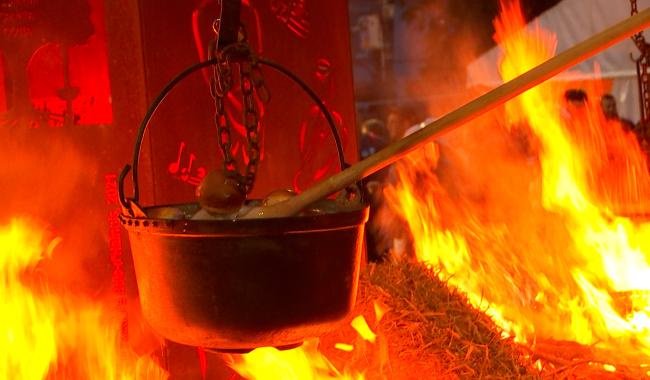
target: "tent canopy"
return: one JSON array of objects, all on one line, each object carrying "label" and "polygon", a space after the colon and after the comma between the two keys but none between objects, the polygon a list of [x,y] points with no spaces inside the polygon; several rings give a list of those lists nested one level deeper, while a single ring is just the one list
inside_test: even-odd
[{"label": "tent canopy", "polygon": [[[557,53],[563,51],[616,23],[629,17],[631,8],[629,0],[564,0],[530,22],[527,27],[531,28],[538,24],[541,28],[555,33],[557,37]],[[640,56],[638,50],[631,39],[626,40],[575,66],[571,71],[576,71],[580,74],[572,73],[569,79],[597,79],[596,66],[599,71],[598,77],[612,81],[611,93],[616,98],[620,116],[637,122],[640,118],[636,65],[632,58]],[[467,66],[467,87],[478,85],[494,87],[502,83],[497,68],[501,55],[500,46],[495,46]],[[650,7],[650,0],[637,0],[638,9],[642,10]],[[646,31],[646,37],[650,42],[650,34]]]}]

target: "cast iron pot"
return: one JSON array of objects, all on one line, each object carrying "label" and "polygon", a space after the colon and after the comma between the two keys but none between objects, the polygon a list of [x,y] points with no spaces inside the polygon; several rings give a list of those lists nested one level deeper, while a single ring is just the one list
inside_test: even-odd
[{"label": "cast iron pot", "polygon": [[[156,332],[168,339],[183,344],[232,351],[245,351],[262,346],[289,346],[301,343],[305,338],[318,336],[334,328],[352,310],[356,296],[364,228],[368,215],[367,206],[338,213],[275,219],[225,220],[170,220],[150,218],[135,218],[125,215],[120,218],[129,235],[143,315]],[[157,211],[155,207],[144,210],[150,215]],[[197,205],[186,205],[186,209],[196,209]]]}]

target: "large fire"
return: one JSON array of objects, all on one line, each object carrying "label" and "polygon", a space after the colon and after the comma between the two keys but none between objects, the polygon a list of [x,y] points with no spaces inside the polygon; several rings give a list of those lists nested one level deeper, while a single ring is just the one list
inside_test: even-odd
[{"label": "large fire", "polygon": [[[641,215],[650,197],[650,179],[645,158],[633,136],[623,130],[619,122],[606,121],[593,101],[580,109],[562,109],[561,96],[567,85],[550,81],[506,104],[503,114],[493,113],[476,125],[466,127],[437,144],[430,144],[396,165],[397,183],[386,190],[387,206],[406,221],[418,259],[438,268],[451,284],[466,292],[474,305],[487,310],[505,331],[532,345],[539,339],[567,340],[619,351],[629,358],[639,352],[650,354],[650,284],[650,269],[645,256],[650,240],[644,238],[649,225],[637,218],[626,217],[624,213]],[[264,347],[245,355],[229,357],[229,364],[243,377],[253,379],[344,379],[363,378],[363,368],[337,370],[319,350],[317,341],[309,341],[302,347],[287,351]],[[509,80],[551,57],[554,52],[554,37],[540,30],[528,31],[517,3],[508,3],[496,25],[497,36],[504,51],[501,72],[504,80]],[[375,336],[361,316],[351,322],[361,339],[374,343]],[[589,86],[590,99],[595,99],[602,91],[597,82]],[[344,351],[356,350],[353,345],[340,343],[335,346]]]},{"label": "large fire", "polygon": [[120,319],[108,306],[108,302],[103,303],[57,288],[39,269],[40,260],[47,260],[60,243],[60,239],[55,237],[40,223],[23,219],[17,219],[6,225],[0,227],[0,336],[0,379],[15,379],[165,379],[167,374],[152,360],[147,356],[138,357],[120,338]]},{"label": "large fire", "polygon": [[[611,359],[614,352],[620,354],[615,361],[645,360],[650,353],[650,265],[646,256],[650,249],[650,224],[643,217],[650,214],[650,180],[646,159],[634,137],[623,129],[619,122],[605,120],[595,101],[602,93],[602,87],[596,80],[588,85],[589,102],[577,108],[561,101],[567,82],[548,82],[526,92],[499,110],[413,153],[396,164],[397,181],[385,190],[388,210],[402,217],[418,259],[436,268],[450,284],[462,290],[476,307],[486,310],[507,333],[532,346],[541,340],[573,341],[605,350]],[[120,337],[121,317],[109,305],[56,284],[40,270],[40,264],[59,248],[60,242],[45,226],[32,220],[16,219],[0,228],[0,378],[49,379],[65,378],[130,379],[163,379],[168,376],[149,355],[137,355]],[[319,351],[317,341],[307,341],[302,347],[284,352],[265,347],[244,355],[227,357],[227,363],[243,377],[254,379],[364,379],[364,368],[339,370]],[[497,37],[504,52],[500,73],[508,81],[554,55],[555,37],[543,31],[527,29],[518,3],[503,2],[503,14],[496,23]],[[381,348],[382,335],[376,335],[360,315],[351,322],[360,340]],[[337,349],[348,352],[357,348],[349,342],[335,344]],[[385,311],[375,305],[377,322]]]},{"label": "large fire", "polygon": [[[569,86],[566,81],[550,81],[534,88],[506,104],[502,109],[445,137],[410,156],[396,165],[397,182],[385,192],[391,212],[400,215],[407,224],[417,258],[439,269],[449,283],[466,292],[474,305],[486,309],[508,333],[529,344],[539,340],[573,341],[625,355],[650,354],[650,223],[645,222],[650,196],[650,181],[646,160],[634,136],[623,130],[619,122],[606,120],[597,104],[603,87],[596,81],[586,85],[588,98],[586,104],[574,106],[563,102],[563,93]],[[527,28],[518,2],[502,2],[502,15],[495,23],[497,39],[503,51],[500,72],[505,82],[552,57],[556,45],[554,35],[537,28]]]}]

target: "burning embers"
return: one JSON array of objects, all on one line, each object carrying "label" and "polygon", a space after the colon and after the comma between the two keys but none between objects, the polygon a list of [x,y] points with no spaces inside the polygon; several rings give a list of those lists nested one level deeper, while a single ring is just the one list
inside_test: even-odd
[{"label": "burning embers", "polygon": [[[639,217],[631,218],[629,214],[642,215],[649,211],[650,185],[647,163],[634,137],[623,130],[618,122],[605,120],[596,103],[603,90],[598,82],[587,84],[588,101],[576,108],[562,102],[565,84],[549,82],[532,89],[505,105],[503,115],[492,115],[439,141],[440,155],[417,152],[397,165],[398,182],[385,191],[391,212],[400,215],[408,225],[417,257],[440,270],[449,283],[466,292],[474,305],[485,307],[501,326],[520,340],[531,342],[550,339],[576,342],[616,352],[618,356],[650,354],[650,262],[650,224]],[[553,56],[555,37],[540,30],[527,30],[518,5],[507,6],[495,25],[503,56],[499,69],[505,82]]]}]

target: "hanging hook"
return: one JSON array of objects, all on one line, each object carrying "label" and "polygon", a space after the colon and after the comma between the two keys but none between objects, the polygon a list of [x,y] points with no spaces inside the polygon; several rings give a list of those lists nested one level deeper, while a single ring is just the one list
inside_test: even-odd
[{"label": "hanging hook", "polygon": [[241,25],[240,20],[241,0],[221,0],[221,10],[220,17],[213,24],[213,28],[218,28],[217,35],[217,51],[221,51],[228,46],[238,42],[238,37]]}]

